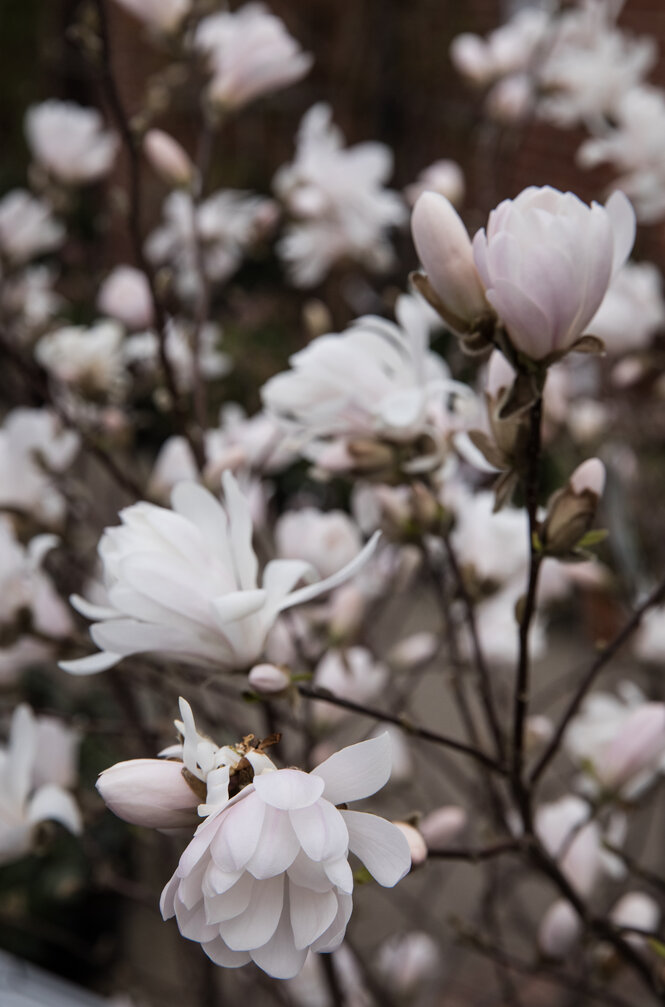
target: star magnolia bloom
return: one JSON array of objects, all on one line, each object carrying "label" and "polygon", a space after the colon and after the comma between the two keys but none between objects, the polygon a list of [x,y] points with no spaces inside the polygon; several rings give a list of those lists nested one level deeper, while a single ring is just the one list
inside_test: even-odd
[{"label": "star magnolia bloom", "polygon": [[98,546],[110,605],[106,607],[94,605],[75,595],[71,600],[77,611],[94,621],[90,635],[102,652],[87,658],[61,663],[62,669],[82,675],[106,670],[130,654],[153,652],[177,656],[182,660],[235,669],[248,669],[260,660],[268,634],[281,611],[307,601],[347,580],[364,565],[376,546],[378,536],[374,536],[354,560],[331,578],[294,590],[301,578],[313,579],[314,572],[308,563],[296,560],[275,560],[267,564],[258,588],[258,560],[252,548],[252,523],[248,503],[230,472],[225,472],[222,478],[225,496],[225,509],[209,491],[194,483],[178,483],[172,494],[172,511],[142,501],[120,512],[122,527],[106,529]]},{"label": "star magnolia bloom", "polygon": [[7,863],[24,855],[30,851],[35,826],[42,821],[56,820],[73,833],[79,833],[81,829],[80,813],[72,795],[48,779],[42,785],[36,786],[38,765],[43,758],[48,766],[48,746],[40,746],[39,725],[30,708],[23,704],[13,714],[7,748],[0,749],[0,863]]},{"label": "star magnolia bloom", "polygon": [[309,70],[313,61],[312,55],[302,52],[298,43],[289,35],[283,22],[269,11],[262,3],[250,3],[234,12],[226,11],[204,18],[198,27],[195,38],[195,46],[207,55],[212,78],[207,91],[211,100],[228,108],[236,109],[259,97],[281,89],[301,79]]},{"label": "star magnolia bloom", "polygon": [[362,812],[338,810],[337,805],[365,798],[384,786],[390,774],[390,744],[385,736],[343,749],[308,774],[296,769],[266,769],[225,805],[211,814],[200,826],[180,860],[176,873],[163,891],[160,906],[165,920],[175,915],[182,936],[201,943],[206,954],[219,965],[236,968],[251,960],[275,978],[291,978],[301,971],[309,949],[330,952],[341,944],[352,908],[353,875],[348,860],[349,852],[356,854],[379,883],[392,888],[410,869],[409,845],[400,831],[382,818]]},{"label": "star magnolia bloom", "polygon": [[118,147],[118,141],[115,135],[103,129],[103,120],[97,110],[80,106],[75,103],[51,99],[29,109],[25,125],[28,142],[34,157],[61,183],[73,185],[84,184],[98,180],[111,169]]},{"label": "star magnolia bloom", "polygon": [[600,305],[614,276],[625,262],[632,248],[635,232],[635,213],[624,193],[614,192],[604,208],[595,202],[589,207],[572,193],[562,193],[550,187],[528,187],[514,200],[506,200],[490,213],[487,227],[476,234],[473,241],[473,257],[488,300],[505,326],[513,346],[533,360],[541,360],[569,350],[585,331]]}]

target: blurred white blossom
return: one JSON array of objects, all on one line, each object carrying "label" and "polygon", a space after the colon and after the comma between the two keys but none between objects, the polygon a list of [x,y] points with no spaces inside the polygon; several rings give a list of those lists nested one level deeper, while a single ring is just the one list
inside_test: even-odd
[{"label": "blurred white blossom", "polygon": [[79,185],[96,181],[108,173],[113,165],[118,148],[118,140],[114,134],[104,129],[102,117],[96,109],[85,108],[73,102],[50,99],[29,109],[26,115],[25,129],[29,145],[34,158],[59,182],[68,185]]},{"label": "blurred white blossom", "polygon": [[8,413],[0,430],[0,507],[12,508],[32,514],[36,519],[50,525],[59,523],[64,517],[66,508],[64,499],[54,484],[54,477],[70,467],[79,449],[79,436],[72,430],[63,430],[57,417],[47,409],[32,409],[20,407]]},{"label": "blurred white blossom", "polygon": [[65,230],[62,224],[53,217],[51,208],[46,201],[39,199],[22,189],[15,189],[6,194],[0,201],[0,251],[10,262],[22,264],[37,256],[54,250],[64,242]]},{"label": "blurred white blossom", "polygon": [[124,375],[124,362],[122,352],[124,333],[121,324],[110,320],[101,320],[89,328],[85,326],[67,326],[49,333],[41,338],[35,349],[35,358],[55,379],[89,394],[106,393],[119,388]]},{"label": "blurred white blossom", "polygon": [[131,266],[119,265],[112,270],[101,285],[97,299],[97,306],[103,314],[119,320],[131,331],[135,331],[150,327],[153,322],[153,307],[148,280],[143,272]]}]

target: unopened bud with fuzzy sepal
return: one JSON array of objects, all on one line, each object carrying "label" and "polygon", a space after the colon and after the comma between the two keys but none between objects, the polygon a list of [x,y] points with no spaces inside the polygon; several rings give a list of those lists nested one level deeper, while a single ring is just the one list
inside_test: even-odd
[{"label": "unopened bud with fuzzy sepal", "polygon": [[548,512],[541,531],[541,539],[543,547],[548,554],[560,557],[569,557],[578,549],[583,549],[586,545],[593,544],[587,538],[596,514],[597,507],[604,488],[605,480],[605,467],[597,457],[587,460],[574,471],[565,487],[552,497],[548,506]]},{"label": "unopened bud with fuzzy sepal", "polygon": [[111,811],[128,823],[159,829],[174,829],[195,827],[199,821],[197,808],[206,793],[195,791],[183,774],[183,762],[160,759],[137,759],[119,763],[102,772],[96,784],[97,790]]}]

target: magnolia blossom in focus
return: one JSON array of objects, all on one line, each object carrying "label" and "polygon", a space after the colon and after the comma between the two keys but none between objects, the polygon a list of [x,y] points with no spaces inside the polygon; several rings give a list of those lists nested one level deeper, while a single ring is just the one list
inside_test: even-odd
[{"label": "magnolia blossom in focus", "polygon": [[590,208],[571,193],[562,193],[550,187],[525,189],[515,200],[506,200],[490,213],[487,228],[479,231],[473,240],[473,257],[489,302],[506,328],[512,345],[531,359],[539,361],[567,352],[586,330],[601,303],[614,276],[627,259],[634,241],[635,214],[627,198],[620,192],[613,193],[604,208],[594,202]]},{"label": "magnolia blossom in focus", "polygon": [[362,542],[359,530],[350,517],[342,511],[322,512],[315,508],[305,508],[297,511],[288,511],[279,518],[275,527],[275,538],[278,554],[281,558],[305,560],[323,577],[330,576],[355,558],[362,548]]},{"label": "magnolia blossom in focus", "polygon": [[119,386],[124,374],[124,365],[121,351],[124,335],[122,326],[115,321],[101,320],[89,328],[82,326],[67,326],[43,336],[35,348],[35,358],[54,378],[66,384],[76,386],[86,393],[108,392]]},{"label": "magnolia blossom in focus", "polygon": [[63,472],[72,464],[79,447],[79,437],[75,432],[62,429],[56,416],[47,409],[31,409],[19,407],[13,410],[7,415],[0,431],[0,506],[27,512],[47,524],[58,524],[65,515],[65,501],[54,484],[54,477]]},{"label": "magnolia blossom in focus", "polygon": [[393,252],[387,236],[388,228],[399,225],[405,220],[405,207],[398,194],[383,187],[392,173],[393,155],[389,148],[380,143],[368,142],[345,148],[343,134],[332,122],[332,111],[328,105],[320,103],[312,107],[303,118],[298,133],[296,157],[292,164],[281,167],[273,179],[273,188],[294,219],[277,247],[296,286],[308,287],[319,283],[335,264],[346,258],[359,262],[376,272],[386,270],[393,262]]},{"label": "magnolia blossom in focus", "polygon": [[463,202],[465,193],[465,181],[463,171],[457,162],[449,159],[443,159],[433,163],[420,173],[416,181],[405,189],[405,196],[410,205],[414,205],[418,198],[423,192],[430,191],[443,195],[453,204],[457,206]]},{"label": "magnolia blossom in focus", "polygon": [[225,508],[205,488],[193,483],[177,484],[172,495],[172,511],[142,501],[121,511],[121,527],[107,528],[98,546],[109,604],[97,606],[75,595],[71,600],[75,608],[94,622],[90,634],[101,652],[90,657],[60,663],[63,669],[81,675],[107,670],[127,655],[154,652],[219,667],[247,670],[260,660],[268,634],[281,611],[310,600],[350,578],[365,562],[376,546],[376,536],[350,564],[328,579],[294,590],[301,579],[316,576],[308,563],[296,560],[273,560],[267,564],[259,587],[257,558],[252,546],[253,528],[247,500],[242,495],[234,477],[227,471],[223,477]]},{"label": "magnolia blossom in focus", "polygon": [[335,806],[368,797],[386,784],[390,771],[390,751],[387,739],[379,738],[337,752],[310,773],[266,765],[235,797],[211,810],[180,859],[176,872],[162,894],[161,907],[165,920],[175,915],[182,936],[198,942],[216,964],[235,968],[252,960],[268,974],[280,979],[295,976],[302,968],[309,950],[329,952],[341,944],[352,909],[353,875],[347,858],[354,852],[380,884],[392,888],[410,868],[409,846],[400,831],[384,819],[367,813],[339,810]]},{"label": "magnolia blossom in focus", "polygon": [[51,207],[44,201],[36,198],[25,190],[15,189],[6,194],[0,201],[0,250],[7,259],[16,264],[21,264],[41,254],[52,251],[63,243],[65,236],[65,230],[62,224],[53,218]]},{"label": "magnolia blossom in focus", "polygon": [[135,331],[150,327],[153,321],[153,305],[148,280],[142,271],[130,266],[121,265],[114,268],[101,285],[97,300],[97,306],[103,314],[119,320],[131,331]]},{"label": "magnolia blossom in focus", "polygon": [[302,51],[298,43],[288,32],[283,22],[269,11],[263,3],[252,2],[234,12],[224,11],[204,18],[198,26],[195,37],[195,46],[206,55],[211,76],[207,94],[210,101],[228,109],[236,109],[259,97],[279,90],[301,79],[309,70],[313,61],[312,56]]},{"label": "magnolia blossom in focus", "polygon": [[394,464],[390,446],[381,441],[404,445],[426,436],[431,443],[428,459],[418,458],[415,466],[440,463],[448,438],[465,424],[476,403],[468,386],[452,381],[443,360],[428,349],[428,331],[420,310],[412,311],[412,300],[398,299],[396,313],[400,326],[374,316],[359,319],[344,333],[321,336],[290,358],[291,370],[270,379],[261,391],[267,410],[280,417],[296,441],[305,444],[301,452],[327,470],[374,470]]},{"label": "magnolia blossom in focus", "polygon": [[175,31],[189,12],[192,6],[192,0],[115,0],[116,3],[151,29],[161,32],[169,33]]},{"label": "magnolia blossom in focus", "polygon": [[115,159],[118,147],[118,141],[115,135],[104,129],[102,117],[96,109],[84,108],[74,103],[51,99],[31,108],[27,113],[25,126],[28,142],[34,157],[56,180],[68,185],[78,185],[95,181],[109,172]]},{"label": "magnolia blossom in focus", "polygon": [[49,746],[44,735],[40,740],[39,723],[28,706],[21,705],[14,709],[7,746],[0,749],[0,863],[6,863],[24,856],[31,850],[35,828],[41,822],[49,820],[57,821],[72,833],[81,832],[81,816],[73,796],[49,776]]}]

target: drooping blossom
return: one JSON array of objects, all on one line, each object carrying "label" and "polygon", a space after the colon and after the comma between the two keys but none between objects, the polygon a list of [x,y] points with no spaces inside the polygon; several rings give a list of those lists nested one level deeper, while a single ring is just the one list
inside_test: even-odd
[{"label": "drooping blossom", "polygon": [[214,193],[195,207],[189,194],[179,189],[170,193],[162,205],[162,223],[150,234],[146,243],[146,251],[150,259],[157,265],[169,264],[174,270],[177,290],[181,297],[189,299],[198,295],[200,284],[198,275],[199,247],[208,280],[218,284],[225,281],[236,272],[248,250],[270,232],[276,220],[277,208],[274,201],[246,191],[226,189]]},{"label": "drooping blossom", "polygon": [[405,207],[398,194],[384,187],[394,167],[390,149],[381,143],[369,142],[345,148],[343,134],[332,122],[332,111],[328,105],[319,102],[307,112],[299,127],[296,155],[293,162],[280,168],[273,181],[273,188],[293,219],[277,247],[294,283],[302,287],[314,286],[324,278],[335,264],[345,259],[355,260],[376,273],[388,269],[394,259],[387,232],[389,228],[400,225],[405,219]]},{"label": "drooping blossom", "polygon": [[65,230],[62,224],[54,218],[52,208],[44,201],[33,196],[25,190],[15,189],[7,193],[0,201],[0,250],[7,259],[16,264],[22,264],[37,256],[54,250],[64,242]]},{"label": "drooping blossom", "polygon": [[468,415],[476,407],[469,387],[451,380],[444,361],[428,349],[428,331],[420,312],[411,312],[411,303],[400,299],[395,310],[400,326],[374,316],[359,319],[344,333],[321,336],[290,358],[291,370],[270,379],[262,389],[263,402],[270,412],[280,417],[305,455],[322,468],[334,470],[376,469],[393,465],[391,445],[407,445],[424,437],[429,445],[423,453],[429,458],[415,458],[414,465],[440,465],[452,435],[466,423]]},{"label": "drooping blossom", "polygon": [[72,463],[79,449],[79,437],[75,432],[63,429],[55,415],[47,409],[31,409],[20,407],[9,412],[0,430],[0,506],[30,513],[37,519],[51,525],[60,523],[65,513],[65,502],[54,483],[54,476],[64,472]]},{"label": "drooping blossom", "polygon": [[526,356],[538,361],[566,352],[582,336],[599,307],[613,278],[626,260],[633,245],[636,215],[623,193],[614,192],[604,208],[595,202],[590,208],[572,193],[562,193],[550,187],[529,187],[513,200],[506,200],[490,213],[487,227],[476,234],[473,241],[473,257],[489,302],[506,328],[512,345]]},{"label": "drooping blossom", "polygon": [[89,394],[107,393],[120,387],[124,374],[124,363],[121,350],[124,336],[122,326],[115,321],[101,320],[89,328],[85,326],[67,326],[44,335],[35,348],[35,358],[55,379]]},{"label": "drooping blossom", "polygon": [[390,772],[390,749],[385,739],[379,738],[337,752],[310,773],[267,765],[235,796],[210,812],[183,854],[175,874],[162,893],[161,908],[165,920],[175,915],[182,936],[201,943],[206,954],[219,965],[236,968],[252,960],[268,974],[278,978],[292,978],[302,969],[309,949],[330,952],[341,944],[352,909],[353,875],[348,861],[349,853],[357,855],[380,884],[392,888],[410,868],[409,846],[399,829],[378,816],[335,807],[370,796],[385,784]]},{"label": "drooping blossom", "polygon": [[132,332],[151,327],[153,321],[153,307],[148,280],[143,272],[131,266],[119,265],[112,270],[101,285],[97,299],[97,307],[103,314],[119,320]]},{"label": "drooping blossom", "polygon": [[225,507],[206,489],[194,483],[180,483],[172,493],[172,510],[141,502],[122,510],[120,527],[107,528],[98,546],[109,603],[106,607],[94,605],[75,595],[71,601],[82,614],[94,621],[90,634],[101,652],[79,660],[62,662],[61,668],[81,675],[111,668],[125,656],[140,653],[163,653],[190,662],[237,670],[249,670],[262,656],[267,636],[281,611],[310,600],[348,579],[363,565],[376,546],[376,536],[353,561],[331,578],[297,589],[298,581],[315,577],[308,563],[295,560],[274,560],[266,565],[259,588],[258,561],[252,546],[252,523],[248,503],[230,472],[223,473]]},{"label": "drooping blossom", "polygon": [[312,506],[300,510],[286,511],[277,521],[275,527],[275,540],[278,554],[281,558],[305,560],[323,577],[329,577],[355,558],[362,548],[362,541],[359,530],[350,517],[342,511],[323,512]]},{"label": "drooping blossom", "polygon": [[118,141],[115,135],[104,129],[102,117],[96,109],[85,108],[73,102],[50,99],[29,109],[26,116],[25,129],[31,151],[36,160],[58,181],[67,185],[79,185],[97,181],[109,172],[115,159],[118,148]]},{"label": "drooping blossom", "polygon": [[117,4],[152,30],[163,33],[170,33],[176,31],[192,7],[192,0],[114,0]]},{"label": "drooping blossom", "polygon": [[288,32],[282,20],[270,12],[263,3],[251,2],[233,12],[225,11],[205,17],[197,28],[194,45],[206,56],[211,77],[207,92],[210,101],[227,109],[236,109],[261,96],[275,92],[300,80],[310,70],[313,60],[312,56],[302,51],[298,43]]},{"label": "drooping blossom", "polygon": [[49,741],[47,736],[40,737],[39,722],[26,704],[16,707],[12,718],[7,745],[0,749],[0,863],[8,863],[27,854],[32,846],[36,826],[41,822],[49,820],[57,821],[74,834],[81,832],[81,816],[73,796],[49,775]]}]

